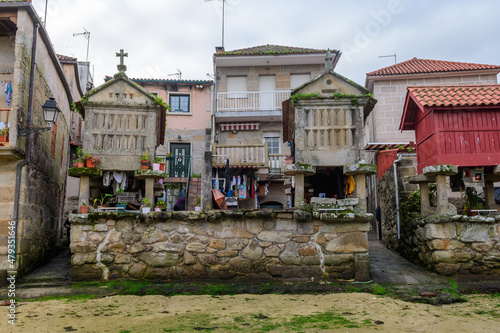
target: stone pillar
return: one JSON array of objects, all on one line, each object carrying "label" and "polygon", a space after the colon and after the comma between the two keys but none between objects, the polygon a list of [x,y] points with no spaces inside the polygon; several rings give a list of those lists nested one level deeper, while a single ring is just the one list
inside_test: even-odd
[{"label": "stone pillar", "polygon": [[458,170],[457,166],[447,165],[437,165],[433,166],[428,166],[423,168],[423,174],[427,176],[436,176],[436,184],[437,188],[436,192],[437,204],[436,215],[456,215],[457,211],[456,207],[449,203],[447,194],[446,177],[452,175],[456,174]]},{"label": "stone pillar", "polygon": [[490,209],[494,209],[495,207],[495,198],[494,187],[494,183],[490,181],[485,181],[485,187],[483,188],[485,197],[485,204],[486,208]]},{"label": "stone pillar", "polygon": [[421,213],[423,217],[427,216],[431,210],[429,198],[429,188],[428,183],[420,183],[419,185],[420,189]]},{"label": "stone pillar", "polygon": [[294,203],[294,207],[300,208],[304,203],[304,174],[297,174],[293,177],[295,177],[295,188]]},{"label": "stone pillar", "polygon": [[316,168],[315,166],[297,163],[298,164],[285,165],[285,169],[284,174],[287,175],[295,176],[295,192],[294,207],[299,208],[304,204],[304,182],[305,176],[309,176],[316,173]]},{"label": "stone pillar", "polygon": [[356,213],[367,213],[366,187],[366,175],[371,175],[377,173],[377,166],[373,164],[367,164],[356,162],[344,165],[343,170],[344,175],[348,176],[353,175],[356,184],[355,189],[356,196],[359,200],[359,203],[353,208]]},{"label": "stone pillar", "polygon": [[212,190],[211,192],[212,186],[212,152],[207,150],[204,154],[203,169],[202,175],[201,194],[201,205],[202,209],[212,209]]},{"label": "stone pillar", "polygon": [[89,206],[90,206],[89,200],[90,196],[90,177],[88,176],[81,176],[80,179],[79,205],[82,206],[82,203],[84,203]]},{"label": "stone pillar", "polygon": [[151,177],[149,177],[145,179],[145,197],[149,199],[150,203],[153,205],[155,204],[154,195],[154,185],[155,179]]},{"label": "stone pillar", "polygon": [[367,210],[366,189],[366,174],[362,173],[357,173],[354,177],[356,185],[355,190],[356,197],[359,199],[359,205],[358,209],[361,211],[366,212]]}]

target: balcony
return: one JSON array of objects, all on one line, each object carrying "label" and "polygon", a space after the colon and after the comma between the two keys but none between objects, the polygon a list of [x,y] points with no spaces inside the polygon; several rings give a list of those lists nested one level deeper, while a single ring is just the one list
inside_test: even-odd
[{"label": "balcony", "polygon": [[282,178],[285,162],[284,162],[286,155],[282,154],[268,154],[268,150],[267,143],[263,144],[257,145],[215,145],[212,152],[213,155],[212,162],[213,167],[222,168],[226,166],[226,159],[229,159],[230,168],[252,168],[256,169],[263,168],[269,168],[269,178]]},{"label": "balcony", "polygon": [[217,105],[216,118],[222,118],[226,121],[233,119],[239,121],[250,121],[261,120],[268,117],[273,117],[273,120],[281,121],[282,113],[282,102],[290,97],[290,90],[284,91],[264,91],[224,92],[217,93]]}]

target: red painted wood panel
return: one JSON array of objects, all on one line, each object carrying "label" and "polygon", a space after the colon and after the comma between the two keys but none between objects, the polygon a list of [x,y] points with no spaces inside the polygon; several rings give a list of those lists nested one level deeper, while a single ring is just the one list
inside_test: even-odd
[{"label": "red painted wood panel", "polygon": [[417,152],[418,170],[420,174],[424,166],[439,164],[450,164],[460,166],[489,166],[500,165],[500,109],[486,109],[482,110],[480,108],[472,110],[451,109],[447,110],[434,110],[426,114],[419,114],[420,118],[415,128],[415,132],[417,144]]}]

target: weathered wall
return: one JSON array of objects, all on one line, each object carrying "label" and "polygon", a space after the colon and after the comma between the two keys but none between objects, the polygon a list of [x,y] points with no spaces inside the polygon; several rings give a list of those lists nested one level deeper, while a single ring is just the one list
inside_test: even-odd
[{"label": "weathered wall", "polygon": [[211,211],[207,212],[177,212],[141,214],[105,215],[72,215],[71,249],[72,255],[71,280],[92,280],[125,278],[170,280],[189,279],[234,279],[243,278],[260,280],[283,279],[355,279],[365,281],[369,279],[369,262],[367,232],[370,227],[366,217],[341,217],[325,221],[313,218],[310,213],[295,211]]}]

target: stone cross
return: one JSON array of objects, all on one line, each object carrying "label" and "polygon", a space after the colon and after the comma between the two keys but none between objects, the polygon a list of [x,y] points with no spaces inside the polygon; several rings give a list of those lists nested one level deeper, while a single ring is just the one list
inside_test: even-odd
[{"label": "stone cross", "polygon": [[122,48],[121,50],[120,48],[120,53],[116,53],[116,57],[120,57],[120,63],[117,67],[120,73],[121,72],[125,72],[127,68],[125,64],[124,66],[124,57],[128,57],[128,53],[124,53]]}]

